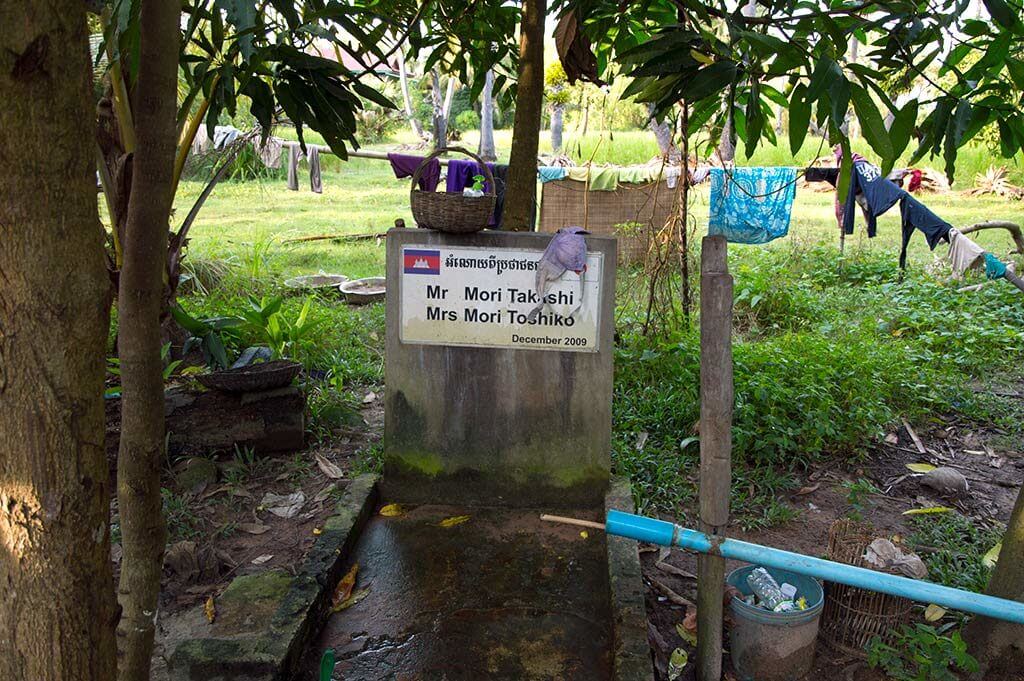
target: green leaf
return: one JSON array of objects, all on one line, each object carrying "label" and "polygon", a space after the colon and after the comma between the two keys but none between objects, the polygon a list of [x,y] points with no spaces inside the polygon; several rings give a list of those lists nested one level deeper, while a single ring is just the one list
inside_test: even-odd
[{"label": "green leaf", "polygon": [[982,558],[982,564],[990,569],[995,567],[1001,552],[1002,542],[1000,542],[995,545],[987,552],[986,552]]},{"label": "green leaf", "polygon": [[807,87],[801,83],[796,86],[791,95],[789,110],[789,137],[791,153],[795,156],[802,147],[809,129],[811,113],[811,104],[807,97]]},{"label": "green leaf", "polygon": [[887,175],[891,171],[896,159],[889,133],[886,129],[883,118],[879,113],[869,93],[862,87],[858,85],[852,85],[850,91],[855,111],[861,124],[862,133],[870,146],[882,159],[881,167],[883,175]]},{"label": "green leaf", "polygon": [[1004,27],[1012,29],[1016,27],[1019,21],[1019,6],[1012,9],[1010,4],[1004,0],[983,0],[985,5],[993,19]]},{"label": "green leaf", "polygon": [[175,305],[170,308],[171,315],[180,326],[194,335],[201,335],[205,333],[209,330],[208,326],[196,319],[192,317],[179,306]]},{"label": "green leaf", "polygon": [[736,63],[728,60],[723,60],[710,65],[699,70],[679,91],[680,99],[684,99],[690,102],[697,102],[722,90],[732,82],[736,75],[737,67]]},{"label": "green leaf", "polygon": [[894,113],[894,119],[888,132],[893,151],[894,158],[898,158],[906,149],[910,141],[917,120],[918,108],[918,103],[916,99],[905,104],[903,108]]},{"label": "green leaf", "polygon": [[210,355],[219,367],[223,369],[227,368],[229,365],[225,347],[219,336],[214,332],[210,332],[204,336],[204,347],[209,351]]}]

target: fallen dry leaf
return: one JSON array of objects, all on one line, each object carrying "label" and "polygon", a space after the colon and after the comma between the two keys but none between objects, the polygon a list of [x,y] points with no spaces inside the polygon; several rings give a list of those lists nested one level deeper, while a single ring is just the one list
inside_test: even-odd
[{"label": "fallen dry leaf", "polygon": [[471,519],[469,515],[463,515],[459,516],[455,516],[446,518],[439,523],[439,526],[445,528],[449,528],[466,522]]},{"label": "fallen dry leaf", "polygon": [[217,616],[214,598],[213,596],[209,596],[204,605],[204,614],[208,622],[212,624]]},{"label": "fallen dry leaf", "polygon": [[336,465],[328,460],[321,454],[315,454],[315,459],[319,468],[328,478],[337,479],[344,477],[344,472]]},{"label": "fallen dry leaf", "polygon": [[589,535],[587,531],[583,529],[580,533],[581,538],[586,539],[590,536]]},{"label": "fallen dry leaf", "polygon": [[240,523],[235,527],[241,531],[250,534],[258,535],[267,532],[270,528],[269,526],[257,523]]},{"label": "fallen dry leaf", "polygon": [[1002,546],[1002,542],[999,542],[991,548],[982,558],[982,564],[988,568],[994,568],[998,560]]},{"label": "fallen dry leaf", "polygon": [[697,630],[697,611],[696,607],[688,607],[683,621],[682,626],[687,632],[695,634]]},{"label": "fallen dry leaf", "polygon": [[257,557],[252,560],[252,564],[259,565],[263,564],[269,561],[273,558],[273,554],[264,554]]},{"label": "fallen dry leaf", "polygon": [[313,528],[312,532],[314,536],[319,536],[322,534],[323,530],[320,528]]},{"label": "fallen dry leaf", "polygon": [[683,623],[679,623],[674,627],[677,633],[683,641],[693,646],[696,646],[697,640],[695,631],[688,630]]},{"label": "fallen dry leaf", "polygon": [[814,492],[821,487],[821,482],[809,486],[805,486],[799,489],[793,496],[803,496]]},{"label": "fallen dry leaf", "polygon": [[313,499],[313,503],[320,503],[324,501],[334,492],[336,488],[336,484],[330,484],[323,489],[315,495]]},{"label": "fallen dry leaf", "polygon": [[894,433],[889,433],[891,434],[887,434],[884,440],[887,444],[897,445],[899,441],[898,435]]},{"label": "fallen dry leaf", "polygon": [[941,619],[947,612],[945,608],[935,604],[929,604],[925,610],[924,615],[926,621],[931,622],[935,622]]},{"label": "fallen dry leaf", "polygon": [[936,466],[926,463],[909,463],[911,464],[906,464],[906,468],[916,473],[927,473],[931,471],[936,469]]},{"label": "fallen dry leaf", "polygon": [[363,401],[362,399],[363,404],[369,404],[373,402],[377,399],[377,394],[374,392],[369,392],[364,396]]},{"label": "fallen dry leaf", "polygon": [[345,601],[351,597],[354,588],[359,567],[359,563],[354,563],[350,569],[339,582],[332,596],[332,607],[336,609]]},{"label": "fallen dry leaf", "polygon": [[269,512],[283,518],[291,518],[295,516],[305,503],[305,494],[301,491],[297,491],[289,495],[279,495],[269,492],[265,494],[259,505]]},{"label": "fallen dry leaf", "polygon": [[385,517],[395,517],[403,515],[405,512],[404,508],[401,504],[393,503],[384,506],[380,509],[379,514]]},{"label": "fallen dry leaf", "polygon": [[367,596],[370,590],[369,588],[365,588],[353,593],[347,598],[336,606],[332,608],[333,613],[344,610],[354,605]]},{"label": "fallen dry leaf", "polygon": [[941,506],[937,506],[935,507],[920,508],[910,509],[903,512],[902,515],[912,515],[935,514],[945,513],[953,511],[953,508]]}]

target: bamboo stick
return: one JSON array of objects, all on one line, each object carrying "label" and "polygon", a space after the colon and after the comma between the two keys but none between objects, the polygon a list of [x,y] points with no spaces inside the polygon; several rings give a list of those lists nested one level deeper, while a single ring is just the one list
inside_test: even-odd
[{"label": "bamboo stick", "polygon": [[605,524],[597,522],[567,517],[546,514],[542,514],[539,518],[543,521],[553,522],[601,530],[605,530]]}]

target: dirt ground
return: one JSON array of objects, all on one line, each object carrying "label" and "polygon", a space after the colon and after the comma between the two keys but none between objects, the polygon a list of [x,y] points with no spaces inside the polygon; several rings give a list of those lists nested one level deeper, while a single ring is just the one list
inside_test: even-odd
[{"label": "dirt ground", "polygon": [[[763,531],[747,532],[730,527],[729,537],[814,556],[826,557],[830,527],[835,520],[850,516],[852,509],[843,482],[867,478],[882,492],[870,495],[859,510],[865,520],[875,527],[879,537],[909,534],[910,528],[904,510],[948,505],[978,522],[1007,522],[1024,476],[1024,451],[1007,448],[1000,430],[948,417],[915,431],[926,451],[921,454],[906,427],[890,433],[888,439],[872,447],[863,464],[841,468],[825,466],[809,472],[785,502],[800,514],[792,521]],[[675,550],[667,555],[653,546],[640,546],[649,621],[649,635],[659,680],[664,679],[669,655],[677,646],[687,649],[693,658],[693,648],[686,645],[675,629],[684,620],[688,607],[674,603],[663,587],[687,600],[696,601],[695,581],[657,567],[659,560],[694,575],[697,570],[696,554]],[[864,660],[830,651],[820,640],[814,669],[807,677],[872,681],[886,679],[885,675],[869,668]],[[959,498],[944,497],[921,485],[918,477],[905,466],[911,463],[925,463],[956,468],[969,479],[969,492]],[[1021,679],[1019,670],[1010,673],[988,672],[986,679],[994,681]],[[726,678],[737,679],[727,658]],[[692,665],[679,679],[694,679]],[[923,623],[922,608],[915,608],[914,619]],[[727,560],[727,573],[742,564]]]}]

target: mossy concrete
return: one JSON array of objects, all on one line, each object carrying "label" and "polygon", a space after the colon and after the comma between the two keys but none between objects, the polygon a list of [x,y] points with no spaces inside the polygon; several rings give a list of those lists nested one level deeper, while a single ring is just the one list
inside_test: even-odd
[{"label": "mossy concrete", "polygon": [[388,275],[387,340],[383,495],[392,501],[538,507],[602,506],[610,475],[611,419],[616,243],[614,238],[587,236],[588,251],[603,253],[598,351],[586,352],[411,344],[400,341],[401,311],[402,250],[403,245],[533,249],[539,257],[552,235],[487,231],[469,235],[455,235],[425,230],[391,230],[388,237]]},{"label": "mossy concrete", "polygon": [[[324,524],[323,531],[294,574],[281,570],[270,570],[262,573],[237,577],[216,601],[217,617],[212,624],[203,623],[192,630],[200,629],[202,635],[183,640],[175,649],[169,660],[170,677],[178,681],[277,681],[293,678],[307,640],[318,631],[327,615],[332,588],[341,577],[341,571],[377,501],[376,477],[367,475],[350,481],[334,513]],[[203,621],[193,616],[192,621]]]},{"label": "mossy concrete", "polygon": [[[606,537],[608,574],[613,634],[613,678],[617,681],[653,681],[653,668],[647,632],[647,619],[643,584],[637,542],[633,540],[610,535]],[[629,513],[635,512],[629,478],[617,477],[613,481],[605,502],[606,511],[613,509]]]}]

